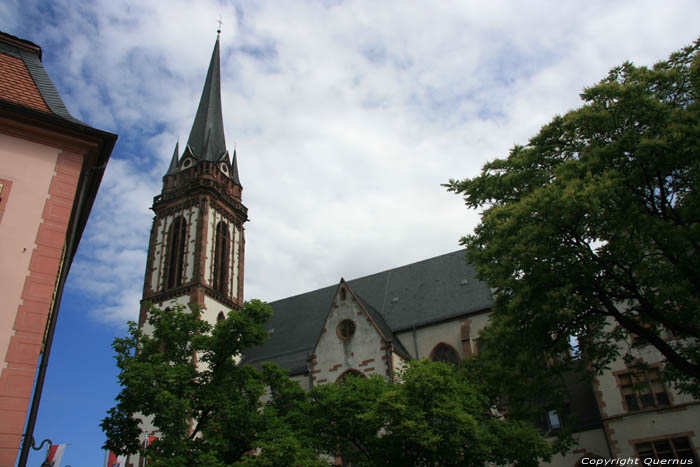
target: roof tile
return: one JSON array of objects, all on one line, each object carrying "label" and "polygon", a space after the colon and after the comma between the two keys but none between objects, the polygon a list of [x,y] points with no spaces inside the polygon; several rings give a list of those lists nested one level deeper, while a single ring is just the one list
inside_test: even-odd
[{"label": "roof tile", "polygon": [[2,53],[0,53],[0,82],[0,99],[35,109],[43,112],[50,113],[50,111],[25,65],[22,59]]}]

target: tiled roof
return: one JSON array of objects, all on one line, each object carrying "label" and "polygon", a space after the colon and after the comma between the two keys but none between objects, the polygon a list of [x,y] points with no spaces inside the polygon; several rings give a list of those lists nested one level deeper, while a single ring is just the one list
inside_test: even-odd
[{"label": "tiled roof", "polygon": [[41,49],[31,42],[0,32],[0,85],[0,99],[8,102],[50,114],[62,120],[83,125],[83,123],[73,117],[68,111],[41,62]]},{"label": "tiled roof", "polygon": [[[483,282],[478,280],[472,267],[467,264],[464,249],[454,252],[356,279],[347,282],[354,293],[377,314],[383,318],[380,326],[389,328],[394,335],[398,332],[489,309],[493,303],[489,287]],[[268,331],[273,330],[266,344],[247,352],[243,362],[257,365],[265,361],[277,362],[293,374],[304,372],[306,368],[306,357],[312,350],[323,327],[337,284],[270,303],[274,313],[266,325]],[[405,346],[401,346],[403,351],[407,352]]]},{"label": "tiled roof", "polygon": [[29,107],[45,112],[50,112],[22,59],[0,52],[0,75],[3,77],[0,80],[0,99]]}]

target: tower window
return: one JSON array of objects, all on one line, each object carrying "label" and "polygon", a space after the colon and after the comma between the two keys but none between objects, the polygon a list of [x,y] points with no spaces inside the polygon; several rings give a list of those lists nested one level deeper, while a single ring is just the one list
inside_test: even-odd
[{"label": "tower window", "polygon": [[218,316],[217,317],[217,322],[220,322],[225,320],[226,319],[225,316],[223,312],[219,312]]},{"label": "tower window", "polygon": [[214,264],[213,289],[226,295],[227,291],[230,249],[229,246],[230,242],[229,237],[229,228],[226,222],[221,221],[217,223],[216,230]]},{"label": "tower window", "polygon": [[182,285],[183,279],[184,253],[185,253],[186,235],[187,224],[183,217],[177,216],[174,220],[170,230],[168,246],[168,259],[169,263],[167,269],[167,288],[170,289]]}]

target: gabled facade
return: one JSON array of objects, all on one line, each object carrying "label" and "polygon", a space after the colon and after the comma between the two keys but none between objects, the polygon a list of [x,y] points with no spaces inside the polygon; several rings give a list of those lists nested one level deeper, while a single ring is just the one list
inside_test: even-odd
[{"label": "gabled facade", "polygon": [[381,315],[371,305],[355,294],[347,283],[342,279],[333,298],[321,332],[309,357],[309,365],[310,385],[334,382],[348,374],[362,375],[377,374],[393,379],[395,372],[412,358],[401,342],[393,334]]},{"label": "gabled facade", "polygon": [[[34,43],[0,32],[0,256],[2,263],[0,270],[0,410],[0,466],[14,465],[27,417],[35,376],[37,380],[32,415],[29,419],[28,431],[31,435],[39,400],[64,284],[113,147],[117,139],[116,135],[92,128],[70,115],[42,65],[42,49]],[[42,358],[39,373],[36,368],[41,354]]]}]

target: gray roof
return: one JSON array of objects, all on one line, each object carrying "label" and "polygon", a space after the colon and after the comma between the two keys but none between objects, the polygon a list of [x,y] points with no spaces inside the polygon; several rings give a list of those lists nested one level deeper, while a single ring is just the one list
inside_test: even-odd
[{"label": "gray roof", "polygon": [[[447,320],[460,316],[489,309],[493,303],[490,290],[486,284],[478,280],[472,267],[467,264],[464,249],[451,253],[348,281],[350,287],[372,310],[383,318],[381,327],[386,326],[394,333]],[[337,284],[270,303],[274,313],[266,325],[271,337],[263,346],[249,350],[242,363],[257,364],[267,361],[276,362],[294,374],[306,371],[306,357],[311,353],[325,322]]]},{"label": "gray roof", "polygon": [[176,173],[177,173],[178,169],[179,157],[178,159],[179,151],[179,140],[176,144],[174,151],[169,168],[165,175],[172,175]]},{"label": "gray roof", "polygon": [[380,313],[369,303],[360,296],[356,295],[361,304],[370,316],[378,328],[379,331],[384,338],[392,341],[395,351],[400,354],[404,358],[412,358],[411,354],[406,349],[401,341],[397,338]]},{"label": "gray roof", "polygon": [[219,37],[217,36],[203,90],[185,151],[185,153],[189,153],[197,160],[219,161],[223,154],[227,152],[224,131],[222,112],[220,85],[220,68]]}]

